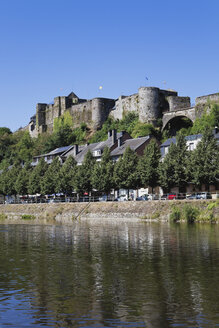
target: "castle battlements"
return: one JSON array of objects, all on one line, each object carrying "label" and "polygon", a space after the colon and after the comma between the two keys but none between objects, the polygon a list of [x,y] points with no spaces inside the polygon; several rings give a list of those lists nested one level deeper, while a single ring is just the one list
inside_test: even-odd
[{"label": "castle battlements", "polygon": [[[53,133],[54,122],[55,118],[61,117],[67,110],[72,117],[75,126],[80,125],[80,123],[85,122],[89,128],[96,130],[100,129],[109,115],[115,119],[122,119],[123,116],[129,112],[134,112],[138,114],[140,122],[151,123],[155,125],[158,118],[164,118],[164,125],[176,116],[180,115],[181,110],[184,116],[189,118],[193,121],[196,117],[196,113],[194,107],[191,107],[190,98],[178,96],[178,92],[171,90],[163,90],[156,87],[140,87],[137,93],[127,96],[121,96],[117,99],[101,98],[100,97],[89,100],[81,99],[72,92],[67,96],[54,97],[54,103],[50,104],[42,103],[38,103],[36,107],[36,114],[30,118],[29,131],[32,137],[36,137],[40,133],[46,132]],[[208,99],[219,100],[219,95],[217,94],[206,96],[196,98],[196,103],[200,104],[206,103]]]}]

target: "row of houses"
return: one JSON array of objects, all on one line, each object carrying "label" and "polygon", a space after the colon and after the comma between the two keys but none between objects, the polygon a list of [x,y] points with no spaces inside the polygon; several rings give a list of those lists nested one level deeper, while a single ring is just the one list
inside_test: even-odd
[{"label": "row of houses", "polygon": [[[154,136],[150,136],[134,138],[131,137],[128,132],[123,131],[118,133],[115,129],[108,132],[108,136],[107,140],[95,143],[88,143],[84,145],[77,145],[77,144],[64,147],[57,148],[46,154],[41,155],[33,157],[32,166],[36,166],[42,157],[49,165],[57,155],[63,164],[70,155],[74,157],[78,165],[82,165],[84,158],[88,151],[92,151],[91,152],[96,161],[100,161],[105,147],[108,147],[110,150],[110,154],[113,161],[116,162],[124,153],[127,147],[129,147],[139,156],[143,156],[144,150],[151,141],[155,139],[159,146],[160,144],[161,156],[163,159],[168,152],[171,143],[176,143],[176,137],[169,138],[165,142],[161,144],[156,140]],[[194,135],[190,135],[185,137],[188,149],[192,151],[196,148],[202,137],[202,134],[198,134]],[[219,145],[219,131],[216,127],[213,132],[215,138]]]},{"label": "row of houses", "polygon": [[74,145],[58,148],[46,154],[41,155],[33,157],[32,166],[36,166],[41,158],[43,157],[48,164],[50,164],[54,158],[58,156],[61,162],[64,163],[66,159],[70,156],[74,157],[78,165],[82,165],[84,158],[89,150],[91,152],[96,161],[100,161],[105,147],[107,147],[110,149],[110,153],[112,160],[116,162],[124,153],[127,147],[130,147],[138,155],[142,157],[144,150],[147,146],[152,140],[156,140],[153,136],[149,136],[136,138],[132,138],[129,133],[124,131],[118,133],[115,129],[108,132],[108,136],[107,140],[95,143],[88,143],[84,145]]}]

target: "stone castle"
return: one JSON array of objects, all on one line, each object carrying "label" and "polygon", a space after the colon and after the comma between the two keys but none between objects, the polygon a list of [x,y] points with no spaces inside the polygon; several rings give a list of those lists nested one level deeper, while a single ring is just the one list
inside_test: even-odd
[{"label": "stone castle", "polygon": [[[37,137],[39,133],[47,132],[52,133],[53,129],[54,119],[60,117],[67,111],[69,112],[73,119],[75,126],[79,125],[80,123],[85,122],[90,129],[95,130],[100,129],[105,120],[110,116],[116,119],[122,119],[123,115],[129,112],[134,112],[138,114],[141,122],[154,124],[156,127],[156,120],[161,117],[165,126],[170,121],[177,117],[188,117],[192,122],[197,115],[195,107],[191,107],[190,101],[190,97],[180,97],[176,91],[170,90],[164,90],[154,87],[140,87],[137,93],[130,96],[121,96],[117,99],[101,98],[96,98],[89,100],[78,98],[73,92],[66,96],[61,96],[54,98],[54,104],[38,103],[36,107],[36,114],[31,117],[28,127],[30,133],[32,137]],[[205,96],[196,98],[196,104],[202,104],[207,102],[207,99],[219,100],[218,94],[212,94],[214,95]]]}]

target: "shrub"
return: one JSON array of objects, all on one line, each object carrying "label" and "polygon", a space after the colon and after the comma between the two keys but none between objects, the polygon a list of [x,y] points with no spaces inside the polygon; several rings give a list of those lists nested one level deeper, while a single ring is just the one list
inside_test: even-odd
[{"label": "shrub", "polygon": [[214,202],[212,202],[210,203],[207,208],[209,210],[211,210],[217,207],[218,205],[219,207],[219,201],[218,200]]},{"label": "shrub", "polygon": [[188,223],[192,223],[196,220],[197,220],[198,217],[200,212],[199,209],[193,206],[189,205],[185,205],[183,208],[183,216]]},{"label": "shrub", "polygon": [[5,213],[0,213],[0,220],[4,220],[7,219],[7,215],[3,214]]},{"label": "shrub", "polygon": [[160,215],[160,212],[157,211],[153,213],[151,217],[152,221],[153,220],[159,219]]},{"label": "shrub", "polygon": [[181,218],[181,210],[177,207],[174,206],[172,209],[172,210],[170,214],[170,220],[174,222],[176,222],[180,220]]},{"label": "shrub", "polygon": [[32,215],[25,214],[20,217],[24,220],[33,220],[36,218],[34,217],[36,216]]}]

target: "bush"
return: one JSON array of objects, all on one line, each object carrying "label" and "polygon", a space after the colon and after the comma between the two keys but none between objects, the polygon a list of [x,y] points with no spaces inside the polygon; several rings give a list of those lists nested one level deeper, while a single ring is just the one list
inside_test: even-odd
[{"label": "bush", "polygon": [[32,215],[25,214],[20,217],[24,220],[33,220],[36,218],[34,217],[36,216]]},{"label": "bush", "polygon": [[196,220],[197,220],[198,217],[200,212],[199,209],[193,206],[189,205],[185,205],[183,208],[183,215],[184,219],[188,222],[186,223],[192,223]]},{"label": "bush", "polygon": [[3,214],[5,213],[0,213],[0,220],[4,220],[7,219],[7,215]]},{"label": "bush", "polygon": [[170,220],[174,222],[176,222],[180,220],[181,218],[181,210],[177,207],[174,206],[172,209],[172,212],[170,214]]},{"label": "bush", "polygon": [[209,210],[213,210],[213,209],[218,207],[219,205],[219,200],[218,200],[214,202],[212,202],[210,203],[207,208]]}]

